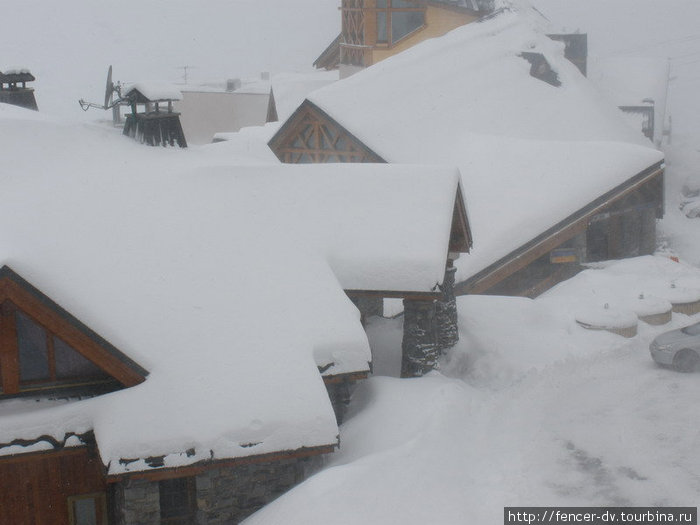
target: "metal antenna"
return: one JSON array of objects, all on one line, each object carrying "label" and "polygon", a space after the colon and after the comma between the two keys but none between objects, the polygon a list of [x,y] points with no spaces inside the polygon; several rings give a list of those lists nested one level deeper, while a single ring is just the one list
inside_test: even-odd
[{"label": "metal antenna", "polygon": [[182,69],[183,71],[183,80],[186,85],[188,82],[188,70],[196,68],[196,66],[185,65],[183,66],[178,66],[177,69]]}]

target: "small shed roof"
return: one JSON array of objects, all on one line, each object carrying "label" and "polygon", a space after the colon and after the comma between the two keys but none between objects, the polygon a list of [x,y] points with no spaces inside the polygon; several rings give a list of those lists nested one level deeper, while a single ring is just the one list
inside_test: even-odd
[{"label": "small shed roof", "polygon": [[35,80],[35,78],[28,69],[24,68],[14,68],[10,69],[6,69],[4,72],[0,72],[0,83],[9,83],[26,82],[30,82]]},{"label": "small shed roof", "polygon": [[123,93],[123,98],[133,98],[138,103],[170,101],[182,100],[182,93],[178,88],[170,84],[157,82],[138,82],[127,85]]}]

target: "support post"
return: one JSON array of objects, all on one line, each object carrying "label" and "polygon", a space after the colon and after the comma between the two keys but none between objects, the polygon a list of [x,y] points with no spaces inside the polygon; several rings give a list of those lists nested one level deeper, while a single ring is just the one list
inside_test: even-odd
[{"label": "support post", "polygon": [[456,269],[450,260],[447,266],[443,283],[440,287],[443,297],[436,301],[436,316],[438,347],[441,353],[455,345],[459,341],[457,307],[454,289]]},{"label": "support post", "polygon": [[401,377],[416,377],[421,376],[437,368],[440,351],[438,346],[435,310],[435,300],[418,300],[404,299],[404,319],[402,349],[402,358]]}]

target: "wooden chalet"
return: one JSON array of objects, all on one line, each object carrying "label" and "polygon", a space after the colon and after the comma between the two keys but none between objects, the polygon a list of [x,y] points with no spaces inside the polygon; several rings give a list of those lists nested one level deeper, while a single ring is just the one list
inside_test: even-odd
[{"label": "wooden chalet", "polygon": [[[15,133],[7,133],[7,160],[28,176],[0,184],[8,205],[1,208],[0,308],[0,525],[27,523],[59,525],[143,525],[205,522],[220,525],[236,523],[303,479],[315,460],[338,447],[338,423],[348,399],[351,383],[368,375],[372,354],[352,300],[359,303],[386,296],[403,297],[415,320],[407,324],[408,372],[426,365],[416,350],[429,348],[435,357],[439,341],[456,335],[456,330],[440,336],[441,321],[450,317],[449,263],[470,248],[471,239],[459,174],[454,168],[382,165],[201,167],[198,159],[166,159],[158,171],[127,155],[119,165],[104,164],[104,157],[122,153],[125,144],[106,142],[102,149],[81,150],[84,140],[71,141],[67,151],[81,152],[85,170],[74,170],[73,155],[49,149],[41,159],[55,166],[51,172],[34,168],[37,159],[19,147],[39,128],[50,136],[52,124],[30,120]],[[78,126],[74,133],[87,139],[94,130]],[[15,129],[15,120],[0,120],[0,128]],[[40,210],[28,219],[19,210]],[[390,218],[398,219],[406,227],[398,230]],[[48,201],[43,190],[53,188]]]},{"label": "wooden chalet", "polygon": [[[453,32],[448,40],[436,39],[409,50],[377,71],[372,68],[311,94],[268,143],[281,161],[291,163],[367,162],[453,164],[460,168],[476,239],[476,249],[457,262],[457,294],[484,293],[535,296],[581,269],[581,263],[653,253],[655,246],[655,220],[663,215],[663,156],[625,126],[614,107],[603,106],[594,91],[566,59],[560,47],[542,33],[532,32],[532,47],[524,51],[510,34],[539,23],[537,13],[516,11],[499,13],[478,24],[470,24]],[[573,38],[572,57],[580,56],[586,39]],[[563,84],[576,85],[577,96],[560,89]],[[530,75],[523,75],[521,60],[529,63]],[[520,20],[521,24],[508,28],[505,19]],[[546,197],[560,191],[556,199]]]},{"label": "wooden chalet", "polygon": [[35,77],[26,69],[19,69],[17,70],[6,70],[4,73],[0,71],[0,103],[6,103],[22,107],[33,110],[38,110],[33,88],[27,87],[26,83],[35,81]]},{"label": "wooden chalet", "polygon": [[328,69],[340,68],[341,78],[348,76],[361,69],[372,65],[428,39],[441,36],[455,28],[479,19],[493,10],[493,2],[486,0],[343,0],[341,5],[342,21],[341,33],[314,62],[314,67]]},{"label": "wooden chalet", "polygon": [[[182,98],[182,93],[167,86],[157,86],[145,84],[134,84],[124,91],[123,98],[131,108],[131,113],[127,114],[123,130],[123,134],[134,138],[138,141],[153,146],[171,146],[188,147],[180,120],[180,113],[173,111],[173,102]],[[143,106],[143,110],[139,113],[139,106]]]}]

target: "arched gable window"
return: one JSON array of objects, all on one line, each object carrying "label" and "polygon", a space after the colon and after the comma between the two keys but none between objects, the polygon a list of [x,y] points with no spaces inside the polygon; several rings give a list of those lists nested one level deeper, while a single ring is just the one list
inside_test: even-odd
[{"label": "arched gable window", "polygon": [[114,390],[142,382],[147,374],[145,370],[92,331],[6,266],[0,269],[0,398],[44,391],[58,392],[69,391],[84,394],[91,394]]}]

